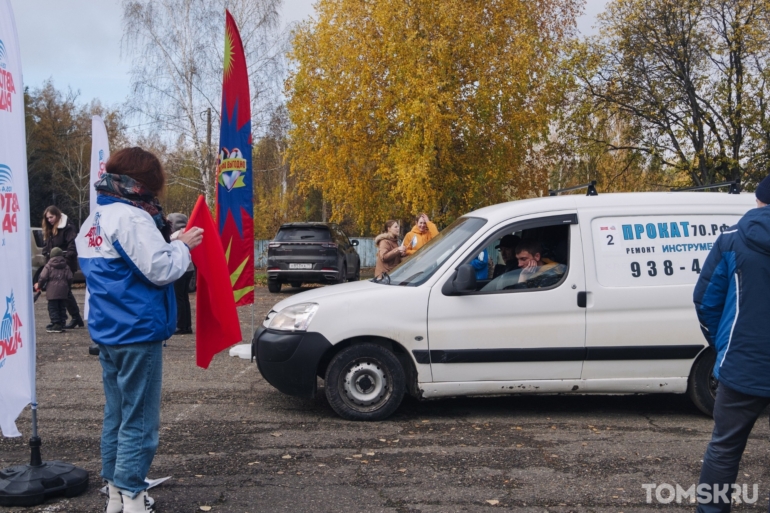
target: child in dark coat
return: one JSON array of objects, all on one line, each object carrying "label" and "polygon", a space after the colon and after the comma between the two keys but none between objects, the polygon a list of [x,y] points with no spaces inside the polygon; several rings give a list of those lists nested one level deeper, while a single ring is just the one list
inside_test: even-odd
[{"label": "child in dark coat", "polygon": [[60,248],[53,248],[50,253],[50,258],[40,274],[38,281],[35,285],[35,289],[45,288],[49,314],[51,322],[50,328],[46,328],[48,333],[60,333],[64,331],[64,325],[66,321],[66,307],[68,295],[73,278],[73,274]]}]

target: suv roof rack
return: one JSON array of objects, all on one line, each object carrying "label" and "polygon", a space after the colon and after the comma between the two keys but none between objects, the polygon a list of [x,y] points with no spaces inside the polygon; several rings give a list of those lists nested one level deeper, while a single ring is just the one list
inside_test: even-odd
[{"label": "suv roof rack", "polygon": [[740,194],[741,188],[740,180],[734,180],[714,184],[704,185],[689,187],[685,188],[671,189],[671,192],[696,191],[712,189],[724,187],[729,187],[728,194]]},{"label": "suv roof rack", "polygon": [[596,190],[596,180],[592,180],[592,181],[586,184],[571,187],[562,189],[552,190],[548,191],[549,196],[555,196],[561,193],[580,189],[587,188],[586,196],[596,196],[599,194]]}]

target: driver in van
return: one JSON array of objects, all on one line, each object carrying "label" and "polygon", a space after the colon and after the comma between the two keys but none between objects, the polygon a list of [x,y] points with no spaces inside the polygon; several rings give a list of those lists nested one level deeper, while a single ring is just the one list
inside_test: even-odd
[{"label": "driver in van", "polygon": [[520,242],[516,248],[516,257],[521,270],[518,281],[519,284],[525,284],[526,288],[539,288],[551,286],[559,282],[566,271],[566,266],[553,261],[547,258],[542,257],[542,245],[538,240],[530,239],[525,239]]}]

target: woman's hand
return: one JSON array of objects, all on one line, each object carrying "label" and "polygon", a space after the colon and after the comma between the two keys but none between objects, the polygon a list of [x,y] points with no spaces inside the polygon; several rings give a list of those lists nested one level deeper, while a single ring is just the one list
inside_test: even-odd
[{"label": "woman's hand", "polygon": [[201,244],[203,237],[203,228],[193,227],[187,231],[178,235],[177,240],[178,240],[186,244],[191,250]]},{"label": "woman's hand", "polygon": [[400,253],[402,256],[405,255],[406,251],[406,246],[402,244],[402,245],[397,248]]}]

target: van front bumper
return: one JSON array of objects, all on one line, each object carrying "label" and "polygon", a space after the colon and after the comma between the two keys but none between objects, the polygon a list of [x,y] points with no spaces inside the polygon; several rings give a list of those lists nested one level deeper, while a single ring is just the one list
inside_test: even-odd
[{"label": "van front bumper", "polygon": [[288,395],[309,398],[314,397],[316,392],[317,372],[319,363],[324,354],[332,345],[321,333],[307,332],[283,332],[269,330],[261,326],[255,332],[252,342],[252,353],[256,358],[259,371],[268,383],[280,391]]}]

